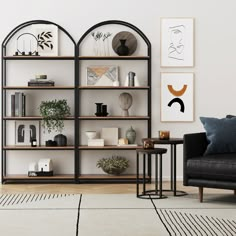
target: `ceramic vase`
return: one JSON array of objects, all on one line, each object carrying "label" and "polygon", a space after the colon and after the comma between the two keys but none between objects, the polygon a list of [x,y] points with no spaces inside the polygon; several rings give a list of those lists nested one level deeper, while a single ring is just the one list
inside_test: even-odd
[{"label": "ceramic vase", "polygon": [[54,141],[56,141],[58,147],[59,146],[66,146],[67,144],[67,137],[66,136],[62,134],[59,134],[54,137]]},{"label": "ceramic vase", "polygon": [[129,48],[125,45],[126,41],[126,39],[120,39],[120,46],[118,46],[117,50],[117,54],[120,56],[125,56],[129,55]]},{"label": "ceramic vase", "polygon": [[133,130],[132,125],[126,132],[126,137],[128,140],[128,144],[134,144],[136,139],[136,133],[134,129]]}]

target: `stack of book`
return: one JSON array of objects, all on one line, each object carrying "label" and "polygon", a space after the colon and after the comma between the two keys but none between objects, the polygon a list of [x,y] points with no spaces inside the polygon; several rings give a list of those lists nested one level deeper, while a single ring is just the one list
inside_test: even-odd
[{"label": "stack of book", "polygon": [[55,82],[51,80],[39,79],[33,79],[28,82],[28,86],[54,86],[55,84]]},{"label": "stack of book", "polygon": [[15,94],[12,94],[11,97],[11,116],[16,116],[20,117],[25,116],[26,100],[26,95],[24,93],[20,92],[15,92]]}]

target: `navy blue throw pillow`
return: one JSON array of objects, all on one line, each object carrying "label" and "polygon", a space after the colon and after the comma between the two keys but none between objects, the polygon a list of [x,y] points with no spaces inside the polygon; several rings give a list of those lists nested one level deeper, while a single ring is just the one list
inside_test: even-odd
[{"label": "navy blue throw pillow", "polygon": [[204,155],[222,153],[229,153],[236,152],[236,117],[228,118],[222,118],[222,119],[207,117],[200,117],[200,119],[203,125],[206,132],[207,139],[209,143],[205,152]]}]

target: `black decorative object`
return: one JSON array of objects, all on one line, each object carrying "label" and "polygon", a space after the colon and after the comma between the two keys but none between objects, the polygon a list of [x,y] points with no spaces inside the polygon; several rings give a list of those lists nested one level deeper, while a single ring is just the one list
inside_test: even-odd
[{"label": "black decorative object", "polygon": [[17,50],[14,55],[15,56],[39,56],[38,51],[38,41],[36,37],[33,34],[29,33],[23,33],[17,37]]},{"label": "black decorative object", "polygon": [[104,103],[95,103],[96,105],[96,111],[95,115],[98,116],[102,116],[102,104]]},{"label": "black decorative object", "polygon": [[107,113],[107,105],[103,105],[103,103],[95,103],[96,105],[96,111],[95,115],[98,116],[106,116],[110,113]]},{"label": "black decorative object", "polygon": [[119,56],[125,56],[129,55],[129,48],[125,45],[126,41],[126,39],[120,39],[120,45],[117,49],[117,51],[116,51]]},{"label": "black decorative object", "polygon": [[45,143],[46,146],[52,147],[57,146],[57,142],[52,140],[47,140]]},{"label": "black decorative object", "polygon": [[55,136],[54,139],[54,140],[57,144],[57,146],[67,146],[67,137],[66,136],[62,134],[59,134]]},{"label": "black decorative object", "polygon": [[31,146],[33,147],[37,147],[37,140],[34,138],[32,138],[31,141]]},{"label": "black decorative object", "polygon": [[135,51],[137,47],[137,40],[133,34],[129,32],[125,31],[123,31],[118,33],[114,36],[114,37],[112,41],[112,47],[115,52],[120,56],[128,56],[132,55]]}]

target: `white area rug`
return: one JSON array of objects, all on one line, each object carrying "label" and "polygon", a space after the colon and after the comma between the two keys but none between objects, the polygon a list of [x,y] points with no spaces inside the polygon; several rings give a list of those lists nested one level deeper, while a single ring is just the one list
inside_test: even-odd
[{"label": "white area rug", "polygon": [[95,195],[63,194],[4,194],[0,196],[0,236],[40,236],[44,235],[49,236],[141,236],[151,236],[186,235],[215,236],[228,235],[232,236],[236,235],[236,198],[233,194],[215,195],[204,195],[204,202],[199,204],[197,195],[189,195],[181,197],[170,197],[161,200],[139,199],[133,194],[99,194]]}]

